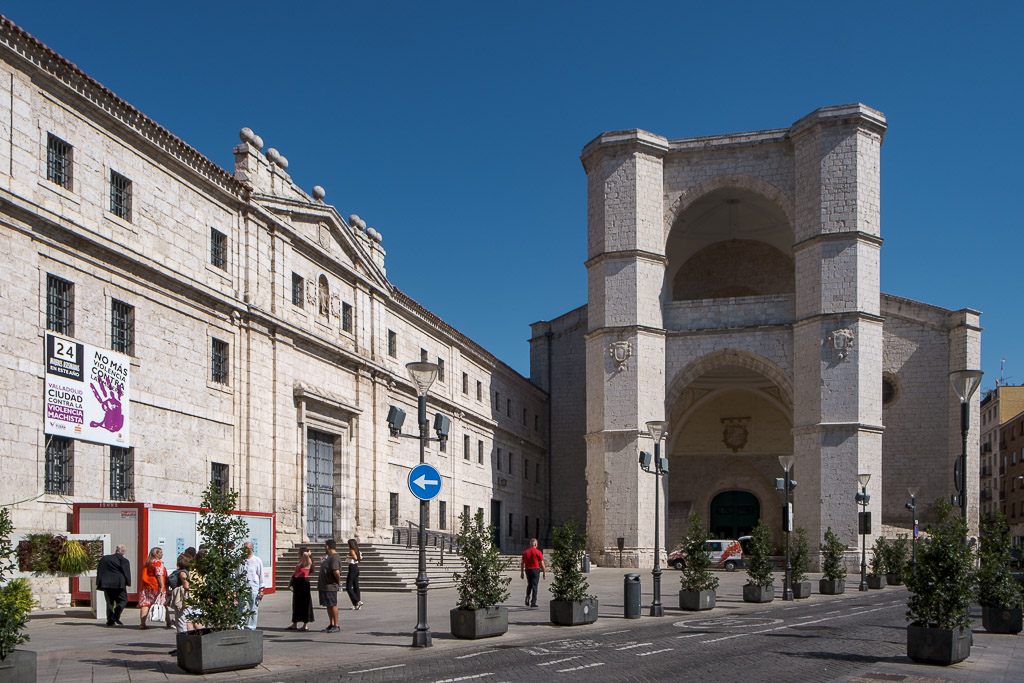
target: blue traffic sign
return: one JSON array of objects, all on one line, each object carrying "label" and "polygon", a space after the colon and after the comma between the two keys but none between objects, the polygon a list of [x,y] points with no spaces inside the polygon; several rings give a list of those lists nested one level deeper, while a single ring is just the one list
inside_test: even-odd
[{"label": "blue traffic sign", "polygon": [[437,469],[430,465],[426,464],[419,464],[411,470],[408,479],[408,484],[410,492],[417,498],[423,500],[431,500],[439,494],[441,489],[441,477]]}]

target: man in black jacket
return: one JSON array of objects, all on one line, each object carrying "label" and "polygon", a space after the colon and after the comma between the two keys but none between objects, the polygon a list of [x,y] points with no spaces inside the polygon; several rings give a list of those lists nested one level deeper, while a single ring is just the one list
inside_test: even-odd
[{"label": "man in black jacket", "polygon": [[127,546],[119,545],[113,554],[103,556],[99,561],[97,568],[97,588],[103,591],[106,599],[106,626],[123,625],[120,619],[121,614],[127,603],[127,596],[126,587],[131,585],[130,561],[124,556]]}]

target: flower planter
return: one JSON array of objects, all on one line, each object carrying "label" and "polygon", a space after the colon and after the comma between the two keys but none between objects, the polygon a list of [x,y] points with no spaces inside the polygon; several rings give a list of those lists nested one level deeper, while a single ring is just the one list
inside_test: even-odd
[{"label": "flower planter", "polygon": [[907,627],[907,656],[916,662],[943,665],[950,665],[967,659],[970,654],[972,636],[969,628],[946,629],[934,628],[912,624]]},{"label": "flower planter", "polygon": [[202,674],[257,667],[263,661],[263,631],[242,629],[211,632],[207,630],[177,634],[177,665],[186,672]]},{"label": "flower planter", "polygon": [[883,589],[885,586],[885,580],[883,576],[870,574],[866,578],[866,582],[869,589],[875,589],[873,590]]},{"label": "flower planter", "polygon": [[550,620],[554,625],[571,626],[587,624],[595,622],[598,618],[599,602],[596,598],[576,602],[556,600],[549,601]]},{"label": "flower planter", "polygon": [[713,609],[716,604],[716,590],[710,590],[694,591],[692,590],[679,590],[679,605],[680,609],[690,611],[701,611]]},{"label": "flower planter", "polygon": [[464,610],[454,609],[450,610],[450,625],[452,635],[458,638],[467,639],[478,639],[503,635],[508,629],[508,609],[499,605],[487,608],[476,610]]},{"label": "flower planter", "polygon": [[834,595],[843,594],[845,591],[845,579],[834,580],[824,579],[825,578],[819,580],[819,593],[827,595]]},{"label": "flower planter", "polygon": [[14,650],[4,660],[0,660],[0,683],[36,683],[37,674],[36,651]]},{"label": "flower planter", "polygon": [[770,584],[766,586],[759,586],[747,583],[743,587],[743,601],[753,603],[767,603],[773,601],[774,597],[774,585]]},{"label": "flower planter", "polygon": [[903,583],[901,574],[896,573],[886,573],[885,577],[887,585],[902,585]]},{"label": "flower planter", "polygon": [[990,607],[982,606],[982,622],[986,631],[997,634],[1017,634],[1024,630],[1024,624],[1022,624],[1022,608]]},{"label": "flower planter", "polygon": [[810,597],[812,589],[810,580],[803,582],[797,582],[792,584],[793,595],[795,599],[805,599]]}]

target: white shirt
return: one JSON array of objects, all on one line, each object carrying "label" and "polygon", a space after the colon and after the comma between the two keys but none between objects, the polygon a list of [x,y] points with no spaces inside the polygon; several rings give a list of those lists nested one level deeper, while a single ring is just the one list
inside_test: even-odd
[{"label": "white shirt", "polygon": [[241,569],[246,578],[247,583],[254,593],[264,588],[264,569],[262,561],[258,556],[252,555],[246,560]]}]

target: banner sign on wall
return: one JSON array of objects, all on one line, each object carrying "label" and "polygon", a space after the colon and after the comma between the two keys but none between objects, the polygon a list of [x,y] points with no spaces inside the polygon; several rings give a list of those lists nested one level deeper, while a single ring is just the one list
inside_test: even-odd
[{"label": "banner sign on wall", "polygon": [[130,396],[130,358],[123,354],[85,344],[48,332],[45,338],[45,367],[44,433],[126,448],[130,446],[129,414]]}]

